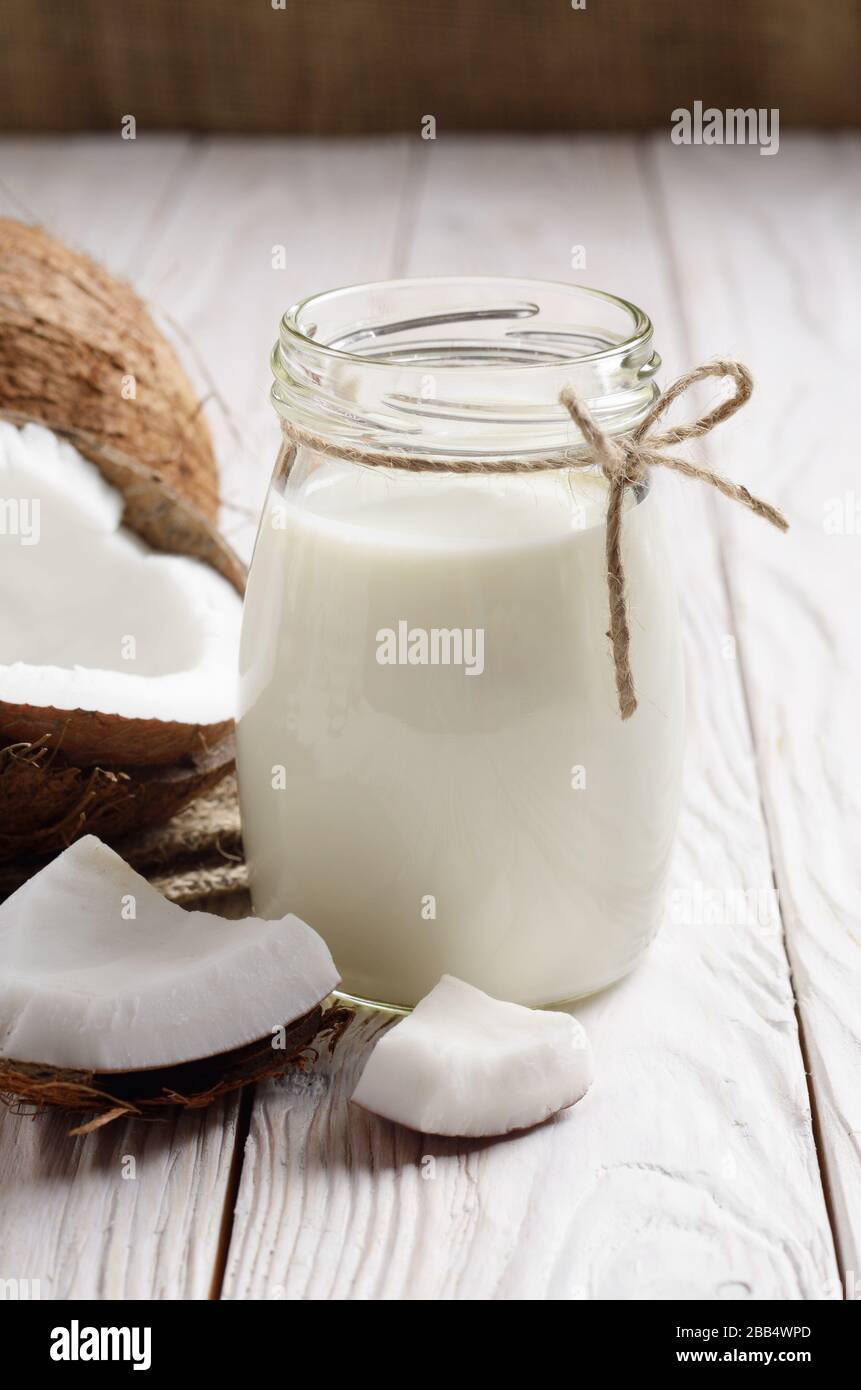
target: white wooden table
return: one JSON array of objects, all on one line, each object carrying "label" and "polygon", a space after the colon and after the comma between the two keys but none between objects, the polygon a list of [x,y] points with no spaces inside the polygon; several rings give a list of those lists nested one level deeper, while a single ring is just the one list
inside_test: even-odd
[{"label": "white wooden table", "polygon": [[[686,638],[689,717],[686,795],[664,929],[633,977],[578,1009],[594,1041],[598,1079],[588,1099],[554,1123],[505,1142],[460,1144],[418,1137],[348,1108],[347,1095],[381,1018],[360,1017],[332,1064],[164,1126],[118,1125],[72,1140],[61,1118],[0,1118],[0,1278],[40,1279],[42,1298],[830,1298],[861,1295],[861,761],[859,756],[861,519],[858,430],[861,299],[861,138],[784,137],[776,158],[745,148],[676,148],[666,137],[563,139],[398,138],[338,143],[155,138],[141,132],[133,144],[114,137],[0,141],[0,210],[38,220],[123,274],[162,312],[202,388],[220,396],[208,407],[223,467],[226,533],[247,558],[274,455],[277,427],[267,399],[267,356],[281,311],[298,296],[334,285],[412,273],[498,273],[578,280],[627,295],[653,316],[665,379],[713,354],[739,355],[758,380],[753,403],[708,441],[708,456],[790,514],[788,539],[692,483],[662,483],[673,530]],[[587,268],[571,271],[572,247],[583,245]],[[286,269],[273,269],[273,247],[285,246]],[[825,524],[842,506],[842,534]]]}]

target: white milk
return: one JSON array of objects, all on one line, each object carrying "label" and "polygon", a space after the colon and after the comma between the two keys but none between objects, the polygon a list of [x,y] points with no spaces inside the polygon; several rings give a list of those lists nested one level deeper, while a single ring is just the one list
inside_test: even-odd
[{"label": "white milk", "polygon": [[264,510],[248,590],[242,645],[238,750],[243,830],[256,912],[266,917],[295,912],[325,936],[348,993],[405,1006],[417,1002],[447,971],[499,997],[530,1004],[560,1001],[602,987],[628,970],[659,924],[665,871],[678,809],[681,752],[682,682],[676,605],[653,495],[628,508],[623,529],[632,634],[632,664],[641,707],[626,724],[618,716],[610,654],[604,545],[605,483],[593,473],[447,476],[383,471],[319,459],[273,487]]}]

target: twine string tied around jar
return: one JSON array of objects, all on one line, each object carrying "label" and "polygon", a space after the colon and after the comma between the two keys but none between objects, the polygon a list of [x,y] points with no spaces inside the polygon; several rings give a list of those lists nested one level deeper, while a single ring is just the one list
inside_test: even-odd
[{"label": "twine string tied around jar", "polygon": [[[424,456],[418,453],[374,450],[363,445],[331,440],[305,429],[282,414],[282,429],[294,444],[358,464],[421,471],[464,473],[531,472],[564,468],[600,467],[609,485],[605,545],[610,624],[609,631],[620,717],[627,721],[638,707],[630,661],[630,638],[625,577],[621,549],[625,491],[643,484],[651,467],[661,467],[708,484],[784,532],[789,524],[777,509],[715,471],[664,451],[688,440],[699,438],[736,413],[749,399],[754,385],[746,366],[732,359],[717,359],[682,375],[658,397],[645,417],[629,435],[613,437],[605,433],[572,388],[564,388],[558,399],[579,429],[585,445],[574,451],[559,451],[543,456],[499,458]],[[731,379],[735,392],[695,420],[653,434],[653,428],[677,398],[706,378]]]}]

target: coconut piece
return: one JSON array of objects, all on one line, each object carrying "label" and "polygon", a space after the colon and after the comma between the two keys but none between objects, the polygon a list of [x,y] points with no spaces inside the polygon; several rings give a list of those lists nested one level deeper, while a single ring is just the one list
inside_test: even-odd
[{"label": "coconut piece", "polygon": [[199,912],[187,912],[161,897],[150,884],[93,835],[82,838],[21,887],[0,908],[0,1054],[19,1063],[104,1074],[172,1066],[241,1047],[307,1015],[337,986],[338,976],[328,949],[316,932],[291,914],[278,922],[249,918],[239,923]]},{"label": "coconut piece", "polygon": [[216,517],[218,502],[217,471],[209,434],[196,395],[168,343],[132,290],[83,255],[39,229],[5,217],[0,220],[0,407],[41,423],[62,434],[78,430],[86,441],[107,441],[194,503],[211,520]]},{"label": "coconut piece", "polygon": [[581,1099],[592,1082],[592,1053],[583,1027],[569,1014],[534,1009],[495,999],[455,977],[445,975],[404,1020],[382,1036],[373,1049],[351,1099],[359,1106],[414,1130],[432,1134],[467,1137],[493,1136],[531,1127]]},{"label": "coconut piece", "polygon": [[75,765],[146,766],[171,764],[228,733],[235,708],[235,679],[241,606],[236,590],[212,568],[186,556],[155,553],[121,525],[123,499],[71,445],[34,423],[20,429],[0,420],[0,496],[18,501],[17,513],[8,512],[0,552],[0,651],[14,655],[13,663],[0,666],[0,732],[9,741],[35,741],[47,735]]}]

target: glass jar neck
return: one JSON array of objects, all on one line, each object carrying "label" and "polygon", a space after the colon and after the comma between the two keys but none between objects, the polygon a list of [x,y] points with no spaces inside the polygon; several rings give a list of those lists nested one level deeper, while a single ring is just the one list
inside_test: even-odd
[{"label": "glass jar neck", "polygon": [[565,284],[489,277],[460,277],[389,281],[319,294],[294,305],[282,318],[279,340],[272,353],[273,401],[278,412],[309,433],[374,450],[483,457],[542,454],[576,446],[579,432],[558,398],[564,386],[575,390],[607,434],[626,433],[644,417],[659,392],[654,377],[661,360],[652,348],[652,326],[646,315],[633,304],[602,292]]}]

